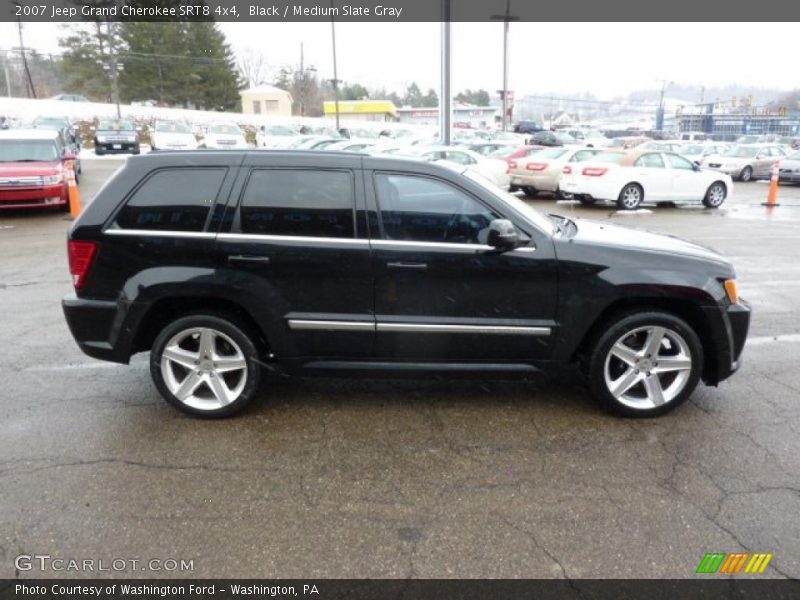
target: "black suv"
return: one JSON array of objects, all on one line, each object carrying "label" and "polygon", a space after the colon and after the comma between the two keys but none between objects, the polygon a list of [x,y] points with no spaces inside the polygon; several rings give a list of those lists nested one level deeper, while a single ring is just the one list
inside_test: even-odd
[{"label": "black suv", "polygon": [[323,373],[447,370],[454,371],[534,371],[576,361],[597,398],[622,415],[649,416],[663,413],[685,401],[700,379],[714,386],[737,369],[749,325],[750,308],[737,297],[733,267],[715,252],[679,239],[596,222],[544,216],[474,173],[415,160],[344,153],[257,150],[184,152],[134,157],[104,186],[69,232],[68,251],[75,292],[62,301],[68,324],[82,351],[93,357],[126,364],[134,353],[150,350],[151,375],[164,398],[179,409],[200,416],[225,416],[238,411],[254,397],[264,372]]}]

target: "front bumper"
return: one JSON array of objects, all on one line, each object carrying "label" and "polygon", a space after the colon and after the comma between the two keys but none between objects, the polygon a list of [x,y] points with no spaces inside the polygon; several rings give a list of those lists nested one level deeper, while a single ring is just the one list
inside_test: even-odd
[{"label": "front bumper", "polygon": [[793,172],[781,171],[779,173],[779,181],[785,183],[800,183],[800,172],[796,171]]},{"label": "front bumper", "polygon": [[703,380],[710,385],[715,385],[731,376],[741,366],[742,358],[742,353],[748,333],[751,315],[751,306],[745,301],[740,299],[739,303],[725,306],[706,307],[705,310],[710,332],[715,348],[715,356],[707,357],[707,362]]},{"label": "front bumper", "polygon": [[62,183],[56,185],[31,188],[0,188],[0,209],[37,208],[60,206],[69,202],[68,188]]},{"label": "front bumper", "polygon": [[139,144],[135,142],[129,142],[114,141],[110,142],[96,143],[95,148],[95,154],[128,153],[138,153],[140,150]]}]

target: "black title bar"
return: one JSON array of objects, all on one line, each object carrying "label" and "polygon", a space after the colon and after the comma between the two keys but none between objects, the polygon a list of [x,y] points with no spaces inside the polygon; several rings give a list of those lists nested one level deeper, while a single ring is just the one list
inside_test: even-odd
[{"label": "black title bar", "polygon": [[[644,22],[709,22],[709,36],[718,34],[712,23],[723,21],[727,22],[776,21],[800,21],[800,3],[783,0],[762,0],[756,5],[740,0],[670,0],[666,3],[637,0],[572,0],[565,2],[550,0],[511,0],[508,12],[506,0],[353,0],[172,0],[1,0],[0,5],[0,21],[49,22],[75,22],[100,20],[137,21],[176,21],[209,20],[236,22],[327,21],[331,19],[354,22],[421,22],[442,21],[444,3],[450,1],[450,21],[460,22],[511,21],[546,22]],[[600,27],[596,43],[640,44],[645,43],[632,29],[629,39],[603,39]]]}]

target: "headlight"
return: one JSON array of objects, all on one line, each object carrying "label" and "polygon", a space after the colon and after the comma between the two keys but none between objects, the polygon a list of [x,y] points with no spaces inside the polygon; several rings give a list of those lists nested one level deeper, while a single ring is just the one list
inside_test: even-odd
[{"label": "headlight", "polygon": [[107,137],[103,136],[101,136],[97,138],[98,143],[106,143],[107,141]]},{"label": "headlight", "polygon": [[729,300],[733,304],[737,304],[739,300],[737,285],[735,279],[724,280],[723,284]]},{"label": "headlight", "polygon": [[55,185],[63,182],[63,174],[54,174],[56,175],[43,176],[42,181],[44,185]]}]

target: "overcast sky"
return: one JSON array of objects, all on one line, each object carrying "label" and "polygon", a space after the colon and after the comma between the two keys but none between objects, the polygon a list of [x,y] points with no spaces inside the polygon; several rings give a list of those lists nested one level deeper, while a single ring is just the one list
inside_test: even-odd
[{"label": "overcast sky", "polygon": [[[791,67],[796,61],[797,25],[793,23],[716,23],[712,24],[660,23],[515,23],[511,25],[509,87],[519,94],[557,91],[566,95],[589,91],[601,98],[611,98],[636,89],[653,89],[660,86],[659,80],[666,79],[685,84],[712,86],[734,83],[784,89],[800,88],[800,78]],[[438,88],[440,23],[336,23],[339,79],[401,92],[412,80],[424,88]],[[276,72],[281,66],[299,64],[300,42],[304,43],[306,65],[314,65],[323,79],[332,77],[330,23],[220,23],[234,49],[262,52]],[[454,23],[453,28],[453,90],[484,88],[493,93],[502,87],[502,23]],[[64,31],[57,23],[29,23],[24,25],[25,44],[44,52],[58,52],[57,39]],[[0,44],[5,48],[18,45],[15,23],[0,23]]]}]

